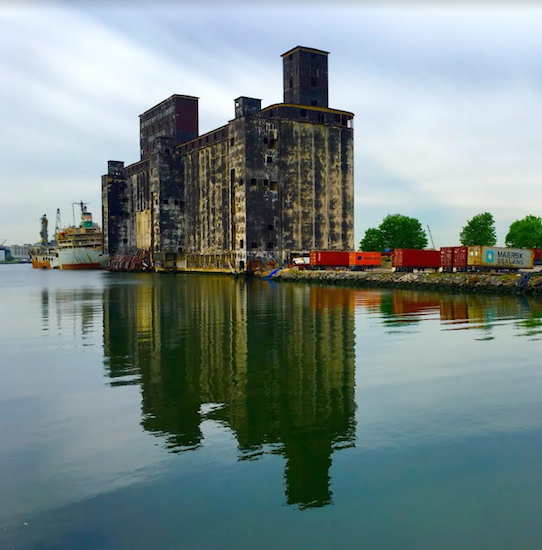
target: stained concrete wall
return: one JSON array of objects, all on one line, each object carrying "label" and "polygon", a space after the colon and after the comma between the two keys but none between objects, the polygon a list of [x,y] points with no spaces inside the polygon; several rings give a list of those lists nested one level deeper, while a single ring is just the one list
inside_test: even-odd
[{"label": "stained concrete wall", "polygon": [[194,147],[183,147],[178,149],[176,157],[180,166],[179,175],[179,183],[186,213],[185,224],[185,237],[180,257],[181,267],[196,268],[202,267],[217,268],[225,267],[230,263],[236,263],[233,256],[235,233],[233,229],[235,210],[235,160],[236,154],[230,143],[229,132],[223,127],[210,136],[203,136],[197,140]]},{"label": "stained concrete wall", "polygon": [[155,152],[146,159],[125,168],[114,162],[102,180],[104,227],[108,252],[126,257],[118,265],[120,270],[131,255],[139,255],[152,268],[170,270],[189,268],[252,270],[287,265],[293,256],[317,249],[344,250],[354,249],[353,114],[341,111],[301,105],[278,104],[255,113],[251,111],[237,117],[227,125],[176,147],[173,138],[159,137],[155,140]]},{"label": "stained concrete wall", "polygon": [[327,250],[346,250],[354,248],[353,215],[353,139],[352,130],[331,126],[285,120],[280,122],[280,132],[278,140],[282,219],[282,245],[285,252],[298,252],[322,249]]}]

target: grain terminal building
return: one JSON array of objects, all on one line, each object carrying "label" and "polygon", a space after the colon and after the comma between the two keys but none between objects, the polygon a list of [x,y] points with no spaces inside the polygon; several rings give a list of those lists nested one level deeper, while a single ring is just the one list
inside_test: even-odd
[{"label": "grain terminal building", "polygon": [[121,270],[171,270],[196,269],[250,271],[287,265],[293,257],[314,250],[346,250],[354,248],[353,141],[353,113],[328,108],[328,52],[299,46],[283,54],[284,102],[262,109],[260,99],[241,97],[235,100],[235,118],[225,125],[203,135],[198,132],[198,97],[174,95],[140,115],[140,161],[128,166],[119,161],[108,161],[108,174],[102,176],[102,194],[105,249],[111,255],[110,268]]}]

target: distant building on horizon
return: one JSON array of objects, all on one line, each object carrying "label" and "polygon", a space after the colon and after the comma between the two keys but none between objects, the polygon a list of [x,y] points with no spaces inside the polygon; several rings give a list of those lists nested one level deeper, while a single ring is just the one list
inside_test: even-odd
[{"label": "distant building on horizon", "polygon": [[34,245],[28,244],[20,245],[14,244],[9,247],[10,248],[12,257],[16,259],[28,259],[30,255],[30,248]]},{"label": "distant building on horizon", "polygon": [[126,167],[122,161],[108,161],[108,173],[102,177],[102,196],[105,251],[111,255],[110,268],[121,270],[170,270],[197,269],[247,271],[285,266],[296,256],[317,249],[352,250],[354,243],[353,113],[328,108],[328,52],[297,46],[283,55],[284,102],[262,108],[260,99],[242,96],[235,100],[235,117],[224,126],[199,136],[198,97],[176,94],[140,115],[140,161]]},{"label": "distant building on horizon", "polygon": [[8,261],[12,259],[11,252],[9,247],[3,246],[0,245],[0,262]]}]

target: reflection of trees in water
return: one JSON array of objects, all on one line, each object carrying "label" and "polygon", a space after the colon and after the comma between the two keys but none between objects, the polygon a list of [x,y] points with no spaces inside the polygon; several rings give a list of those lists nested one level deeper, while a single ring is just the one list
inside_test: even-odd
[{"label": "reflection of trees in water", "polygon": [[[267,452],[280,453],[287,459],[285,472],[287,501],[300,507],[322,506],[331,502],[329,471],[333,449],[354,444],[354,325],[353,308],[344,308],[341,300],[321,306],[323,297],[331,295],[332,299],[346,296],[340,289],[317,290],[292,285],[244,284],[228,277],[206,277],[148,278],[140,284],[115,285],[106,290],[104,314],[104,344],[107,368],[112,379],[132,381],[137,374],[141,380],[144,428],[165,438],[168,448],[174,452],[198,448],[202,442],[201,421],[209,417],[229,426],[237,437],[240,459],[255,459]],[[220,403],[225,405],[204,415],[202,404]]]},{"label": "reflection of trees in water", "polygon": [[522,303],[523,311],[525,312],[523,318],[517,321],[517,325],[519,332],[518,336],[526,337],[534,339],[540,339],[542,332],[542,301],[530,300],[523,296],[520,297]]}]

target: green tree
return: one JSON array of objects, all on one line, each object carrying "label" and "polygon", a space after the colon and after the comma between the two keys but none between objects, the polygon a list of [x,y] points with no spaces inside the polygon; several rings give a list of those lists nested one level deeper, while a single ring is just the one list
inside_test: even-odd
[{"label": "green tree", "polygon": [[361,250],[368,251],[384,251],[385,249],[406,248],[412,248],[423,249],[428,243],[426,234],[421,224],[417,219],[398,214],[395,214],[386,216],[378,228],[372,228],[367,230],[364,237],[360,243]]},{"label": "green tree", "polygon": [[466,225],[461,231],[459,236],[461,244],[467,246],[477,245],[490,246],[494,246],[497,240],[496,237],[495,222],[492,214],[486,212],[474,216]]},{"label": "green tree", "polygon": [[507,247],[528,248],[538,248],[542,246],[542,218],[532,215],[527,215],[524,219],[513,222],[510,226],[505,242]]},{"label": "green tree", "polygon": [[385,248],[383,242],[382,235],[380,229],[376,228],[371,228],[366,231],[364,236],[360,243],[360,250],[365,251],[383,252]]},{"label": "green tree", "polygon": [[417,219],[398,214],[393,214],[385,217],[379,228],[382,234],[385,247],[390,249],[401,248],[407,248],[422,249],[426,247],[428,243],[427,236],[421,224]]}]

